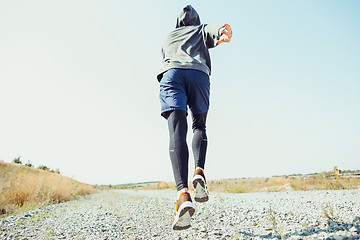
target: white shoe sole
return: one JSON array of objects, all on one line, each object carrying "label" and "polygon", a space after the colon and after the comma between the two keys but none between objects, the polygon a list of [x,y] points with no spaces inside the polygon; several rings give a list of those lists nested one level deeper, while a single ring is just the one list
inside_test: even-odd
[{"label": "white shoe sole", "polygon": [[193,184],[195,192],[195,198],[194,196],[195,201],[200,202],[204,202],[208,201],[209,197],[208,198],[209,193],[208,193],[206,185],[205,180],[201,175],[195,175],[193,179]]},{"label": "white shoe sole", "polygon": [[189,201],[182,203],[174,219],[172,226],[173,230],[182,230],[190,228],[191,224],[190,223],[190,218],[194,215],[195,211],[195,209],[193,203]]}]

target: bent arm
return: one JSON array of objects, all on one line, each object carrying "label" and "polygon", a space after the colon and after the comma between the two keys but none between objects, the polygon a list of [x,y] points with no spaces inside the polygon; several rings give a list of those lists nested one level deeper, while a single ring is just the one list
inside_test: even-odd
[{"label": "bent arm", "polygon": [[223,42],[230,42],[230,40],[232,36],[232,31],[230,25],[226,24],[222,25],[214,24],[208,24],[207,26],[206,24],[204,28],[205,32],[205,43],[208,48],[212,48],[218,45]]},{"label": "bent arm", "polygon": [[212,48],[216,46],[217,45],[216,43],[220,38],[221,34],[221,30],[223,27],[223,25],[215,24],[209,24],[204,26],[204,37],[205,43],[208,48]]}]

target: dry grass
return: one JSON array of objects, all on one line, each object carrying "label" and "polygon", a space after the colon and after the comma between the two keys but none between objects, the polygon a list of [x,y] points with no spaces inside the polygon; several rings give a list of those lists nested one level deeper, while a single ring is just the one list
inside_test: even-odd
[{"label": "dry grass", "polygon": [[235,179],[215,181],[210,181],[208,185],[210,191],[221,192],[240,193],[253,192],[259,192],[280,191],[284,191],[289,190],[289,184],[284,178],[280,177],[274,177],[270,178],[262,178],[240,179]]},{"label": "dry grass", "polygon": [[90,185],[84,184],[63,176],[59,174],[46,171],[25,166],[12,164],[8,163],[0,162],[0,214],[11,214],[19,210],[27,210],[32,208],[49,204],[57,203],[71,200],[81,195],[92,193],[95,189]]}]

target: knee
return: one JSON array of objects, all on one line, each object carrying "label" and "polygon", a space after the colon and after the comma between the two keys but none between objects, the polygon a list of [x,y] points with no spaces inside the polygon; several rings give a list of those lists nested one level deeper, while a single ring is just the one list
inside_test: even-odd
[{"label": "knee", "polygon": [[193,122],[192,127],[194,133],[196,130],[205,131],[206,129],[206,122],[207,112],[200,114],[193,114]]},{"label": "knee", "polygon": [[204,124],[193,124],[192,127],[193,132],[195,133],[197,131],[205,132],[206,130],[206,125]]}]

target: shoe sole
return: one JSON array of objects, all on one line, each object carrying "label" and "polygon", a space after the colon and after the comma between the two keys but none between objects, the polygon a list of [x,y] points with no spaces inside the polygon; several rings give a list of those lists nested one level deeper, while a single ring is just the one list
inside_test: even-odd
[{"label": "shoe sole", "polygon": [[205,182],[204,178],[200,175],[195,175],[193,179],[193,184],[195,192],[195,198],[194,196],[195,201],[200,202],[205,202],[209,199],[207,190],[205,186]]},{"label": "shoe sole", "polygon": [[195,211],[195,209],[192,202],[187,201],[187,202],[182,203],[178,211],[179,214],[176,215],[172,226],[173,230],[182,230],[187,229],[191,227],[190,220],[190,218],[194,215]]}]

